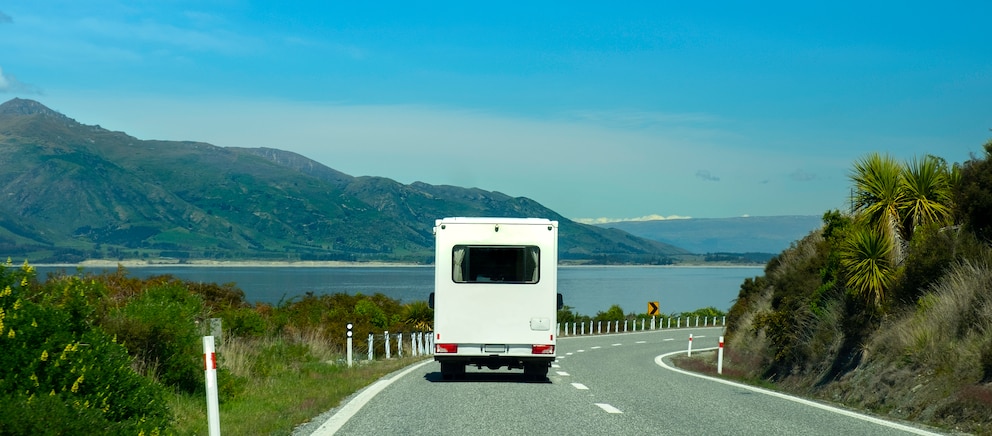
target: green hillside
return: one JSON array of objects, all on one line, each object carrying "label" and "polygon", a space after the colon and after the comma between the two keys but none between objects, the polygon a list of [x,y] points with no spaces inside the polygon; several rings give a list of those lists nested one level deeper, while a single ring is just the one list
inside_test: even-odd
[{"label": "green hillside", "polygon": [[83,125],[32,100],[14,99],[0,105],[0,182],[5,200],[0,205],[0,254],[34,262],[77,262],[87,259],[165,259],[377,261],[431,262],[433,255],[433,220],[446,216],[545,217],[561,221],[561,258],[574,261],[608,263],[666,263],[685,250],[621,232],[574,223],[530,199],[476,189],[414,183],[406,186],[384,177],[351,177],[297,154],[274,149],[224,148],[204,143],[144,140],[96,126]]},{"label": "green hillside", "polygon": [[767,264],[763,275],[745,281],[727,319],[727,361],[732,374],[764,384],[774,383],[778,389],[870,411],[890,418],[915,421],[969,433],[992,434],[992,294],[992,141],[985,144],[985,154],[951,166],[942,159],[929,155],[901,163],[886,155],[872,154],[855,163],[851,173],[855,209],[852,214],[830,211],[823,215],[823,227],[784,250]]}]

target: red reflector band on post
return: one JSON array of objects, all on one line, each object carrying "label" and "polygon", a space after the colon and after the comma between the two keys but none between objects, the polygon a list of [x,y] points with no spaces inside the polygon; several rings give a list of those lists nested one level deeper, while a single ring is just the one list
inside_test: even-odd
[{"label": "red reflector band on post", "polygon": [[532,354],[554,354],[555,345],[532,345]]},{"label": "red reflector band on post", "polygon": [[435,349],[435,354],[450,353],[457,353],[458,348],[457,344],[436,344]]}]

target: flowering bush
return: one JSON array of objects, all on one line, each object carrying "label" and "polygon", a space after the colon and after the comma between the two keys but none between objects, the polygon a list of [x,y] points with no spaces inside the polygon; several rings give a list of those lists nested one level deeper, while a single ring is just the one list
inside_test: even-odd
[{"label": "flowering bush", "polygon": [[[165,390],[159,385],[135,372],[131,367],[132,361],[124,347],[113,338],[87,322],[88,308],[70,304],[68,308],[39,304],[29,299],[36,285],[34,269],[26,264],[20,268],[12,268],[9,259],[6,265],[0,265],[0,347],[3,351],[0,355],[0,404],[0,434],[73,433],[104,433],[157,434],[168,425],[169,415],[165,402]],[[64,289],[65,295],[85,295],[84,281],[69,282]]]}]

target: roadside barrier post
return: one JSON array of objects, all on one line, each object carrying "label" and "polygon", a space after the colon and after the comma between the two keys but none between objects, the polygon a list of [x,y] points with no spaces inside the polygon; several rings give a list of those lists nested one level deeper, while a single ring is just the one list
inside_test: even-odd
[{"label": "roadside barrier post", "polygon": [[651,330],[655,330],[655,327],[656,317],[652,317],[651,319],[650,328]]},{"label": "roadside barrier post", "polygon": [[688,356],[692,357],[691,356],[692,350],[692,346],[693,336],[691,333],[689,336],[688,349],[687,357]]},{"label": "roadside barrier post", "polygon": [[704,317],[703,320],[704,324],[703,325],[705,328],[707,325],[707,324],[709,317],[707,316],[708,317]]},{"label": "roadside barrier post", "polygon": [[602,334],[602,321],[598,321],[597,324],[597,334]]},{"label": "roadside barrier post", "polygon": [[403,358],[402,354],[403,350],[402,346],[403,340],[403,332],[399,332],[398,334],[397,343],[397,351],[398,357]]},{"label": "roadside barrier post", "polygon": [[368,335],[368,361],[372,361],[374,357],[374,336],[372,332],[371,331]]},{"label": "roadside barrier post", "polygon": [[718,360],[718,366],[717,370],[718,374],[722,374],[723,357],[724,349],[724,337],[720,335],[719,339]]},{"label": "roadside barrier post", "polygon": [[561,323],[556,323],[556,335],[560,337],[561,335]]},{"label": "roadside barrier post", "polygon": [[722,323],[723,326],[726,326],[726,316],[723,316]]},{"label": "roadside barrier post", "polygon": [[614,331],[615,333],[619,333],[619,320],[616,320],[614,324]]},{"label": "roadside barrier post", "polygon": [[695,319],[695,327],[699,327],[699,316],[697,315]]},{"label": "roadside barrier post", "polygon": [[585,324],[584,321],[581,325],[580,335],[585,335]]},{"label": "roadside barrier post", "polygon": [[390,347],[390,339],[389,332],[385,330],[384,334],[385,356],[386,359],[390,359],[391,355]]},{"label": "roadside barrier post", "polygon": [[347,363],[348,367],[352,367],[353,363],[353,324],[349,322],[346,326],[346,343],[347,353],[346,351],[347,359]]},{"label": "roadside barrier post", "polygon": [[577,327],[577,322],[573,322],[572,325],[572,336],[574,336],[576,335]]},{"label": "roadside barrier post", "polygon": [[219,407],[215,347],[213,336],[204,336],[203,342],[205,369],[208,428],[208,434],[211,436],[220,436]]},{"label": "roadside barrier post", "polygon": [[670,329],[671,327],[671,317],[668,317],[667,322],[667,328]]},{"label": "roadside barrier post", "polygon": [[630,321],[625,319],[624,322],[624,330],[622,330],[626,333],[628,330],[628,322]]},{"label": "roadside barrier post", "polygon": [[646,318],[642,318],[641,321],[641,330],[644,331],[645,329]]},{"label": "roadside barrier post", "polygon": [[681,328],[681,317],[678,317],[677,320],[677,328]]}]

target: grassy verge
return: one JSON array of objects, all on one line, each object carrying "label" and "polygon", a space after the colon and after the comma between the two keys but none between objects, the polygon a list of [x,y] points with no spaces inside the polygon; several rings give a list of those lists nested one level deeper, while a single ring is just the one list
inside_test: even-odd
[{"label": "grassy verge", "polygon": [[[226,352],[218,353],[220,370],[218,384],[222,392],[219,409],[222,433],[227,434],[250,435],[290,435],[294,428],[339,405],[342,400],[385,375],[418,361],[424,358],[404,358],[358,363],[351,368],[338,362],[336,356],[320,353],[320,344],[293,343],[283,339],[230,343],[225,345]],[[207,435],[206,400],[201,395],[176,394],[171,398],[169,406],[174,415],[173,429],[180,435]]]}]

